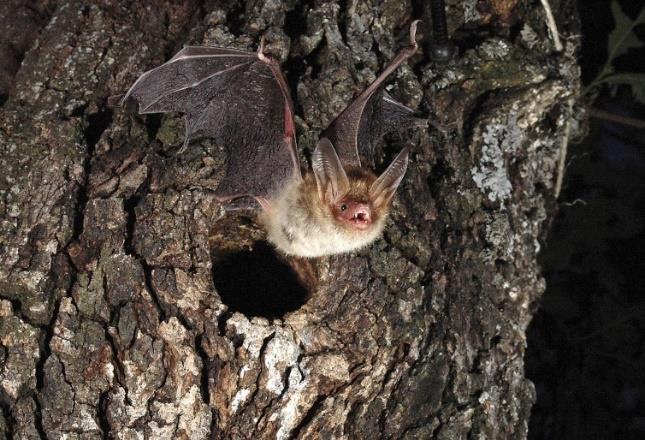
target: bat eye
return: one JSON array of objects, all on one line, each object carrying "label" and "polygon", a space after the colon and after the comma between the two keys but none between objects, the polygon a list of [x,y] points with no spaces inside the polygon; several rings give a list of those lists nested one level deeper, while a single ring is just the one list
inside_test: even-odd
[{"label": "bat eye", "polygon": [[345,204],[341,204],[340,206],[340,210],[343,211],[347,210],[347,205]]}]

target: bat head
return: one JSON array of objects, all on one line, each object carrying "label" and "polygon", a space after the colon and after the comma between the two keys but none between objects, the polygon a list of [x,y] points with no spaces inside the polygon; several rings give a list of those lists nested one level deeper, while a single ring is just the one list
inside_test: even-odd
[{"label": "bat head", "polygon": [[357,232],[370,230],[374,224],[382,224],[381,220],[387,212],[389,204],[407,169],[408,157],[407,149],[403,150],[390,165],[378,178],[371,172],[358,168],[352,168],[347,171],[343,167],[333,146],[326,137],[319,141],[312,157],[312,166],[316,181],[319,197],[330,209],[333,216],[339,224],[346,228]]}]

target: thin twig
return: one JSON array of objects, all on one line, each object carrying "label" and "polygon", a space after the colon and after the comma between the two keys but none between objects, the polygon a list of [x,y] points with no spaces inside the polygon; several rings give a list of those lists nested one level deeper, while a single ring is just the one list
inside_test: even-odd
[{"label": "thin twig", "polygon": [[559,205],[570,207],[572,207],[578,204],[580,204],[584,206],[587,206],[588,204],[585,200],[578,198],[570,202],[563,202]]},{"label": "thin twig", "polygon": [[561,191],[566,165],[566,160],[569,138],[570,136],[571,120],[572,117],[571,112],[573,105],[573,101],[569,100],[567,119],[565,124],[564,131],[563,135],[561,139],[561,144],[559,154],[558,169],[555,187],[555,198],[557,199],[559,196]]},{"label": "thin twig", "polygon": [[555,49],[558,52],[562,51],[563,47],[559,34],[555,20],[548,0],[540,0],[543,6],[546,14],[548,28],[552,38],[553,38]]},{"label": "thin twig", "polygon": [[642,120],[612,113],[602,110],[594,108],[589,108],[588,112],[590,117],[591,117],[617,123],[628,126],[634,127],[640,129],[645,129],[645,120]]}]

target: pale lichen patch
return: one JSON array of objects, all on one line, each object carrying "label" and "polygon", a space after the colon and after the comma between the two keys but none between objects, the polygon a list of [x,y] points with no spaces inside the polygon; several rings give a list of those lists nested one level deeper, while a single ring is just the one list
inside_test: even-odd
[{"label": "pale lichen patch", "polygon": [[502,151],[497,144],[484,144],[482,147],[482,158],[478,167],[474,167],[471,172],[474,181],[479,189],[488,196],[489,200],[494,201],[503,201],[510,197],[512,189],[505,163]]},{"label": "pale lichen patch", "polygon": [[254,318],[250,321],[247,317],[240,313],[235,313],[228,319],[226,326],[232,328],[235,333],[243,338],[242,346],[248,351],[251,357],[258,358],[262,347],[266,338],[275,330],[269,326],[267,321],[265,320]]},{"label": "pale lichen patch", "polygon": [[307,392],[309,387],[310,381],[303,375],[299,369],[293,368],[290,373],[288,378],[289,390],[285,399],[286,403],[282,408],[280,413],[273,413],[269,420],[274,420],[279,419],[280,425],[276,435],[276,440],[283,440],[289,437],[290,433],[297,425],[302,415],[306,413],[303,409],[312,405],[316,397],[315,393],[311,393]]},{"label": "pale lichen patch", "polygon": [[250,394],[251,393],[249,389],[239,389],[231,401],[231,412],[234,413],[239,409],[240,405],[246,402]]},{"label": "pale lichen patch", "polygon": [[489,123],[483,129],[480,163],[471,169],[471,175],[478,188],[488,196],[489,200],[502,202],[510,197],[512,191],[512,187],[508,173],[507,163],[522,144],[525,138],[524,133],[518,124],[519,113],[517,108],[514,104],[508,111]]},{"label": "pale lichen patch", "polygon": [[284,329],[278,328],[274,337],[268,342],[264,356],[264,362],[266,378],[266,388],[274,394],[280,394],[283,390],[285,386],[283,378],[284,371],[288,368],[294,365],[297,361],[300,350],[297,344],[293,339],[292,335],[288,334]]}]

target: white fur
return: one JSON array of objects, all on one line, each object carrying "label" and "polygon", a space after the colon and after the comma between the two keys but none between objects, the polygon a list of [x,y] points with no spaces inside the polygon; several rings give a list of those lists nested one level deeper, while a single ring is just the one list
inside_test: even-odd
[{"label": "white fur", "polygon": [[349,252],[366,246],[379,237],[384,228],[385,220],[384,215],[370,228],[364,231],[354,230],[348,230],[340,226],[332,217],[327,206],[323,205],[314,191],[308,191],[304,188],[305,182],[297,181],[289,184],[278,199],[273,201],[269,209],[262,215],[261,220],[267,229],[268,239],[277,249],[286,254],[302,257],[316,257]]}]

